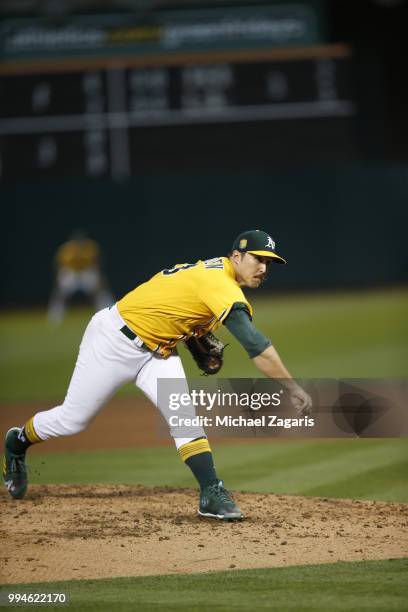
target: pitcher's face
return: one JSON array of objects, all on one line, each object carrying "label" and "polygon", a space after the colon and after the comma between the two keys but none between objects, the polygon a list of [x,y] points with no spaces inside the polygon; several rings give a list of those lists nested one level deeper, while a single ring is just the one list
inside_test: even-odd
[{"label": "pitcher's face", "polygon": [[234,251],[231,257],[238,283],[241,287],[258,288],[264,280],[268,269],[271,262],[271,258],[257,255],[247,252],[243,254],[238,251]]}]

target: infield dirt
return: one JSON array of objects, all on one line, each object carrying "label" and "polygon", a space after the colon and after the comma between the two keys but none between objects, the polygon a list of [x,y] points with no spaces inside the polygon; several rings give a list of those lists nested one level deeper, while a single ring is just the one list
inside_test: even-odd
[{"label": "infield dirt", "polygon": [[193,490],[135,486],[109,486],[33,485],[25,501],[14,501],[3,490],[0,496],[0,506],[2,519],[1,582],[6,583],[151,575],[279,566],[358,560],[395,558],[408,556],[408,504],[316,498],[250,493],[236,493],[236,500],[248,516],[244,521],[228,523],[197,517],[197,493]]}]

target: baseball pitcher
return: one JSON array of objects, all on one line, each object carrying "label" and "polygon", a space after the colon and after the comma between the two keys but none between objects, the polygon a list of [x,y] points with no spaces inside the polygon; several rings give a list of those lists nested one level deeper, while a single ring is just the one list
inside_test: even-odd
[{"label": "baseball pitcher", "polygon": [[[35,414],[22,428],[14,427],[7,433],[5,441],[4,476],[5,485],[14,499],[24,498],[27,488],[25,457],[28,446],[56,437],[76,434],[84,429],[116,391],[124,384],[133,381],[159,409],[168,423],[171,415],[169,407],[158,402],[156,381],[160,378],[177,378],[189,393],[183,366],[177,351],[177,343],[184,341],[203,371],[208,374],[218,372],[222,364],[223,345],[211,334],[223,324],[238,339],[258,369],[267,377],[284,379],[294,407],[303,415],[311,410],[311,398],[291,377],[272,344],[252,323],[252,308],[242,291],[244,287],[257,288],[262,284],[271,263],[285,264],[285,260],[276,253],[274,241],[266,232],[250,229],[237,237],[228,256],[178,265],[161,271],[145,283],[138,286],[115,304],[96,313],[88,325],[81,343],[76,364],[64,402],[55,408]],[[169,425],[170,434],[182,459],[192,471],[200,486],[199,515],[226,520],[241,519],[243,515],[217,475],[209,442],[202,427],[192,428],[186,439]],[[185,407],[185,414],[195,417],[194,404]]]}]

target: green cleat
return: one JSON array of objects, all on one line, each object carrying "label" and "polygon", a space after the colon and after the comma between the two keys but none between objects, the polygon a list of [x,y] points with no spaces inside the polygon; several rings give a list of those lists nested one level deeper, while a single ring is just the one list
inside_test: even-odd
[{"label": "green cleat", "polygon": [[25,452],[21,454],[17,454],[13,452],[13,442],[17,437],[21,430],[17,427],[13,427],[7,433],[5,439],[3,469],[3,475],[5,486],[12,497],[16,499],[20,499],[24,497],[27,490],[27,471],[25,461]]},{"label": "green cleat", "polygon": [[200,502],[198,512],[200,516],[209,517],[225,520],[239,520],[243,519],[243,515],[241,511],[236,505],[231,494],[223,487],[223,481],[219,481],[206,487],[200,494]]}]

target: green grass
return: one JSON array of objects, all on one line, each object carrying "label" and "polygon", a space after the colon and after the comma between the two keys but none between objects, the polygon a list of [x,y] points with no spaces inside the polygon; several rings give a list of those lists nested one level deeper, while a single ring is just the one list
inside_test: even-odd
[{"label": "green grass", "polygon": [[[276,442],[235,445],[213,445],[214,455],[219,472],[229,488],[248,491],[385,500],[408,502],[408,488],[406,475],[408,471],[408,447],[406,439],[367,440],[339,440],[304,442]],[[30,453],[31,483],[138,483],[150,486],[176,486],[187,487],[196,486],[191,473],[180,460],[174,448],[161,447],[154,449],[133,449],[53,454]]]},{"label": "green grass", "polygon": [[[214,610],[221,612],[236,610],[272,609],[280,612],[306,610],[310,612],[349,611],[391,612],[407,610],[408,584],[407,579],[408,559],[399,560],[328,564],[269,569],[232,571],[213,573],[101,580],[72,581],[24,585],[0,587],[0,592],[14,590],[30,592],[66,592],[71,602],[67,607],[77,610],[113,610],[117,611],[138,610],[148,611],[153,610],[200,612],[204,610]],[[48,610],[61,610],[61,608],[46,606]]]},{"label": "green grass", "polygon": [[[254,301],[254,322],[272,341],[294,376],[316,378],[339,378],[404,377],[408,375],[408,290],[390,290],[332,294],[302,295],[287,297],[270,297]],[[235,339],[231,344],[237,349],[228,348],[223,377],[235,377],[238,363],[230,359],[230,353],[238,354],[241,363],[239,376],[254,376],[256,371]],[[230,335],[225,329],[219,336],[229,341]]]},{"label": "green grass", "polygon": [[80,341],[91,313],[85,310],[72,310],[60,326],[52,326],[47,320],[45,311],[27,311],[2,313],[0,317],[0,340],[2,348],[0,356],[0,402],[11,402],[54,399],[64,395],[75,363]]},{"label": "green grass", "polygon": [[[408,373],[408,289],[333,294],[302,295],[285,297],[269,295],[257,299],[252,292],[249,297],[254,307],[254,320],[259,329],[271,338],[293,375],[299,377],[326,378],[405,377]],[[37,401],[60,399],[64,394],[74,366],[81,337],[91,314],[90,310],[71,310],[60,327],[50,326],[43,311],[2,313],[0,317],[0,341],[2,348],[0,356],[0,402]],[[243,350],[224,328],[219,333],[220,337],[231,344],[227,349],[225,363],[222,373],[223,377],[258,377],[258,372]],[[187,376],[197,376],[198,372],[189,356],[184,359]],[[130,384],[121,392],[127,394],[136,392]]]}]

